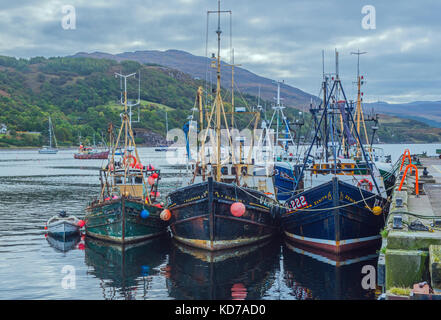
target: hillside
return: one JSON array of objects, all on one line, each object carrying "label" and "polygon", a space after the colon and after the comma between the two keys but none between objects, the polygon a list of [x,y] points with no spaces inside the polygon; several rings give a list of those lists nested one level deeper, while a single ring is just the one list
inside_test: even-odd
[{"label": "hillside", "polygon": [[417,101],[408,103],[396,104],[392,104],[385,102],[378,101],[374,103],[366,103],[365,107],[369,109],[374,108],[377,112],[393,116],[404,118],[414,119],[435,127],[441,128],[441,101]]},{"label": "hillside", "polygon": [[[120,96],[120,79],[115,79],[114,72],[121,72],[125,74],[141,71],[141,95],[140,122],[133,122],[134,128],[139,130],[138,142],[148,144],[152,142],[148,135],[155,136],[155,144],[165,142],[157,137],[165,136],[165,109],[167,109],[170,128],[181,128],[189,115],[194,103],[197,88],[204,82],[179,71],[159,66],[143,65],[133,61],[117,62],[113,60],[82,58],[48,58],[37,57],[29,60],[0,56],[0,122],[8,126],[11,135],[0,135],[0,147],[13,146],[40,146],[47,142],[47,121],[49,114],[54,122],[56,136],[59,144],[67,146],[77,145],[80,134],[84,143],[91,142],[94,134],[97,138],[106,133],[109,121],[119,126],[122,107],[118,105]],[[129,97],[136,98],[138,81],[133,79],[129,86]],[[19,134],[20,131],[42,132],[42,134]],[[248,103],[253,103],[254,97],[244,96]],[[238,99],[235,104],[242,107],[244,102]],[[133,110],[134,118],[137,117],[137,110]]]},{"label": "hillside", "polygon": [[[126,52],[114,55],[101,52],[88,53],[80,52],[71,57],[83,57],[111,59],[116,61],[131,60],[142,63],[157,64],[181,71],[190,75],[194,78],[206,79],[207,66],[211,63],[209,58],[196,56],[184,51],[176,50],[168,50],[164,51],[152,50],[144,50],[146,51]],[[275,96],[276,87],[273,80],[257,75],[241,67],[235,67],[235,83],[241,92],[257,96],[260,85],[261,98],[265,100],[272,101]],[[304,106],[309,106],[310,100],[317,98],[297,88],[282,83],[281,91],[285,104],[290,107],[295,107],[299,109]],[[231,67],[227,66],[225,62],[221,62],[222,74],[222,86],[226,88],[231,87]],[[215,70],[208,67],[209,72],[211,72],[211,79],[215,79]]]},{"label": "hillside", "polygon": [[[180,71],[157,65],[144,65],[134,61],[120,61],[90,58],[47,58],[38,57],[27,60],[0,56],[0,122],[8,126],[9,134],[0,136],[0,147],[42,146],[47,140],[47,121],[49,114],[54,124],[56,137],[61,146],[77,146],[79,134],[83,143],[91,142],[94,135],[99,142],[101,135],[106,135],[108,122],[119,125],[122,108],[119,104],[120,93],[120,81],[113,76],[115,72],[129,73],[141,71],[141,107],[139,111],[139,122],[133,123],[137,136],[137,142],[146,145],[155,145],[164,143],[165,127],[165,109],[168,113],[169,128],[182,128],[194,105],[196,90],[204,82]],[[441,138],[441,130],[415,120],[406,120],[391,116],[380,116],[379,140],[383,143],[439,142]],[[245,101],[236,95],[235,106],[256,105],[257,97],[244,94]],[[306,124],[298,135],[309,137],[311,129],[311,115],[305,114]],[[297,109],[286,108],[286,115],[292,122],[299,117]],[[129,97],[137,97],[137,80],[129,84]],[[243,116],[235,122],[243,128],[250,119]],[[271,116],[270,101],[263,100],[262,105],[267,106],[267,117]],[[222,94],[225,100],[230,99],[227,91],[223,90]],[[133,120],[137,120],[138,110],[134,110]],[[228,111],[231,105],[226,102],[225,106]]]}]

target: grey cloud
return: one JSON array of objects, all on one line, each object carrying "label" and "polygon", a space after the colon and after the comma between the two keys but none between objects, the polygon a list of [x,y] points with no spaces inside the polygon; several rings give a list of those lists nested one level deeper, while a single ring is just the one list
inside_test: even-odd
[{"label": "grey cloud", "polygon": [[[441,21],[437,15],[441,10],[441,2],[433,0],[423,0],[419,1],[349,0],[313,1],[309,0],[223,0],[221,8],[233,10],[233,43],[237,63],[241,63],[246,69],[266,77],[279,79],[313,94],[318,94],[321,77],[321,50],[326,49],[326,71],[334,70],[334,47],[340,51],[340,73],[350,92],[356,71],[356,58],[349,53],[358,49],[369,52],[361,58],[361,70],[368,80],[365,89],[365,97],[393,102],[430,99],[441,100],[440,85],[441,63],[439,54],[441,47],[440,35]],[[10,1],[0,0],[0,15],[9,18],[0,22],[0,54],[22,57],[70,55],[79,51],[102,51],[112,53],[137,50],[166,49],[181,49],[197,55],[205,55],[206,10],[216,10],[217,0],[165,0],[161,1],[145,0],[118,1],[114,0],[73,0],[68,2],[77,8],[77,30],[62,30],[61,25],[61,8],[65,1],[57,0],[23,1]],[[376,7],[376,30],[364,30],[361,26],[361,8],[368,3]],[[227,18],[223,18],[223,45],[226,49],[229,44],[229,27]],[[215,45],[213,41],[215,22],[212,18],[210,26],[210,52]]]}]

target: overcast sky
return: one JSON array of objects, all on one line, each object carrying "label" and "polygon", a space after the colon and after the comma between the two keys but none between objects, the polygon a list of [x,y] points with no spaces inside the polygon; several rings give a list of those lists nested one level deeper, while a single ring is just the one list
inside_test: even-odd
[{"label": "overcast sky", "polygon": [[[364,89],[365,101],[409,102],[416,100],[441,100],[441,0],[400,1],[384,0],[334,0],[330,1],[296,0],[222,0],[220,9],[233,11],[233,44],[236,63],[257,74],[273,79],[280,80],[317,96],[319,90],[322,70],[322,49],[325,50],[325,72],[335,72],[334,51],[336,47],[340,54],[340,75],[348,92],[353,94],[357,60],[351,52],[359,49],[368,53],[361,56],[360,69],[367,81]],[[181,49],[196,55],[205,56],[206,10],[217,10],[217,0],[15,0],[0,0],[0,54],[21,57],[70,55],[80,51],[118,53],[126,51]],[[66,5],[73,5],[76,14],[75,29],[63,29],[62,20],[64,15],[62,9]],[[375,29],[362,28],[362,20],[369,12],[362,13],[362,8],[368,4],[375,8]],[[222,20],[224,60],[229,61],[229,25],[228,15],[224,15]],[[215,25],[210,23],[209,53],[214,52]],[[369,26],[373,27],[372,20],[365,19]]]}]

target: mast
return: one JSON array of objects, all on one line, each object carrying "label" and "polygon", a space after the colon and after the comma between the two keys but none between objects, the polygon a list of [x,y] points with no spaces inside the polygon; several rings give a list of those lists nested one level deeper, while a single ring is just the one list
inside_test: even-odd
[{"label": "mast", "polygon": [[217,155],[216,175],[215,180],[220,182],[221,170],[221,111],[220,107],[221,99],[221,88],[220,79],[221,81],[220,74],[221,70],[220,69],[220,50],[221,34],[222,32],[220,28],[220,0],[218,0],[218,28],[216,32],[217,33],[218,41],[217,67],[217,78],[216,101],[215,105],[216,107],[216,129],[217,151]]},{"label": "mast", "polygon": [[165,112],[166,126],[166,137],[167,139],[168,129],[168,124],[167,109]]},{"label": "mast", "polygon": [[234,48],[232,48],[232,50],[231,63],[228,65],[232,68],[231,87],[231,106],[232,104],[231,113],[231,127],[234,128],[234,116],[235,110],[234,87],[234,68],[238,66],[241,66],[241,64],[235,64],[234,61]]},{"label": "mast", "polygon": [[[356,117],[356,121],[357,131],[360,132],[360,125],[361,121],[363,123],[364,133],[366,141],[366,144],[369,145],[369,138],[367,132],[366,125],[364,120],[364,116],[361,103],[362,100],[361,95],[362,76],[360,76],[359,67],[360,55],[368,53],[366,52],[361,52],[358,48],[357,52],[351,52],[351,54],[357,55],[357,98]],[[357,147],[357,151],[356,156],[360,158],[361,154],[360,146],[358,143]],[[371,148],[369,148],[370,153],[371,152]],[[360,141],[361,145],[362,141]]]},{"label": "mast", "polygon": [[50,146],[49,146],[52,150],[52,142],[51,129],[52,125],[51,123],[51,119],[49,115],[48,122],[49,138],[49,140]]}]

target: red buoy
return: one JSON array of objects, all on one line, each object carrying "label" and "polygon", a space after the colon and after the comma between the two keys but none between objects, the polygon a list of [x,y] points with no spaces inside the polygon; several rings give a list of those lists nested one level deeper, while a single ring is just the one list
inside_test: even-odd
[{"label": "red buoy", "polygon": [[245,213],[246,209],[244,204],[240,202],[236,202],[231,205],[230,210],[231,214],[236,217],[240,217]]},{"label": "red buoy", "polygon": [[159,173],[154,173],[150,176],[153,177],[155,179],[157,179],[159,175],[157,174]]},{"label": "red buoy", "polygon": [[85,225],[85,221],[83,220],[79,220],[77,225],[81,228],[82,227]]},{"label": "red buoy", "polygon": [[241,283],[236,283],[232,285],[231,292],[232,300],[244,300],[247,296],[247,290],[245,286]]},{"label": "red buoy", "polygon": [[155,179],[151,176],[149,176],[148,179],[148,183],[149,185],[153,185],[155,183]]},{"label": "red buoy", "polygon": [[144,167],[141,163],[137,163],[135,166],[136,169],[138,169],[142,170]]},{"label": "red buoy", "polygon": [[150,194],[152,197],[156,197],[156,198],[160,197],[160,192],[159,191],[155,193],[153,190]]}]

